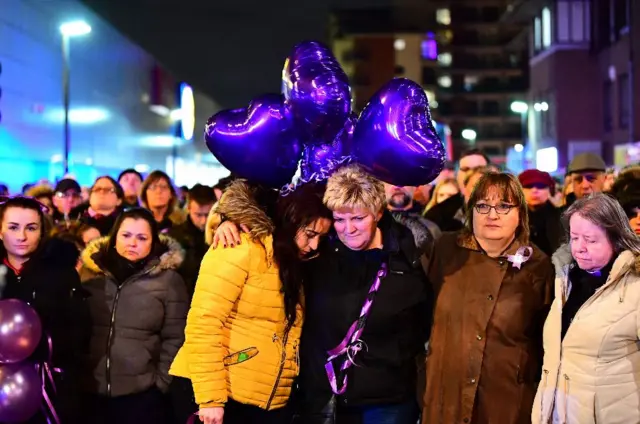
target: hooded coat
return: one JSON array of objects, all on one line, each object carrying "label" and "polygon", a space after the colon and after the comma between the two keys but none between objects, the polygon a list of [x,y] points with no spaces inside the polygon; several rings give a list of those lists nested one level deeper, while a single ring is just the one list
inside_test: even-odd
[{"label": "hooded coat", "polygon": [[[295,323],[288,329],[278,266],[274,261],[272,234],[275,226],[266,214],[256,203],[248,186],[239,182],[226,191],[217,207],[217,213],[235,222],[247,223],[252,231],[242,235],[241,243],[232,249],[220,246],[208,250],[203,259],[185,331],[186,340],[171,368],[172,375],[190,379],[193,385],[196,401],[202,407],[222,407],[229,399],[266,410],[282,408],[287,404],[294,379],[298,373],[298,348],[302,323],[302,309],[299,305]],[[215,226],[221,221],[218,214],[209,224]]]},{"label": "hooded coat", "polygon": [[565,337],[561,339],[563,307],[572,288],[572,283],[569,279],[569,271],[575,264],[568,245],[564,245],[552,256],[556,271],[555,288],[555,298],[544,327],[544,359],[542,369],[542,377],[533,406],[531,422],[535,424],[628,424],[640,422],[640,258],[630,251],[621,252],[614,262],[606,283],[582,305],[568,328]]},{"label": "hooded coat", "polygon": [[90,295],[88,302],[92,318],[93,331],[91,339],[88,367],[84,374],[85,390],[108,397],[116,397],[143,392],[155,386],[165,392],[170,382],[169,367],[184,340],[184,329],[189,299],[185,283],[176,271],[184,259],[183,251],[175,240],[161,235],[160,240],[167,251],[158,257],[152,257],[140,272],[136,273],[120,284],[108,269],[106,260],[109,238],[100,238],[90,243],[81,255],[83,266],[80,273],[84,288]]}]

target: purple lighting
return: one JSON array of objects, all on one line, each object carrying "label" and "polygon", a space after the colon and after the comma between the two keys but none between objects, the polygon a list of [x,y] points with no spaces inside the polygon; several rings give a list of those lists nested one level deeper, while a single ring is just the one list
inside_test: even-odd
[{"label": "purple lighting", "polygon": [[422,41],[421,46],[421,52],[423,59],[436,60],[437,58],[437,43],[435,39],[435,34],[432,32],[427,32],[426,39]]}]

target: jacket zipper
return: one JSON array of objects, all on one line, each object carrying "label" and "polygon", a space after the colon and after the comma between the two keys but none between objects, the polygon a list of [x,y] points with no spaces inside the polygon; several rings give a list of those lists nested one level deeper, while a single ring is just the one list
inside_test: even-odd
[{"label": "jacket zipper", "polygon": [[[273,400],[275,396],[284,367],[286,360],[286,348],[288,337],[290,330],[290,326],[287,326],[284,336],[282,340],[282,350],[281,359],[278,372],[276,378],[273,388],[265,409],[268,411]],[[276,342],[278,338],[277,334],[274,334],[273,341]]]},{"label": "jacket zipper", "polygon": [[[107,397],[111,397],[111,353],[117,308],[121,291],[126,284],[136,279],[143,277],[152,271],[156,267],[154,266],[148,270],[138,275],[133,276],[117,287],[116,293],[113,302],[108,334],[106,357],[106,371],[107,393]],[[111,273],[107,276],[115,280]]]}]

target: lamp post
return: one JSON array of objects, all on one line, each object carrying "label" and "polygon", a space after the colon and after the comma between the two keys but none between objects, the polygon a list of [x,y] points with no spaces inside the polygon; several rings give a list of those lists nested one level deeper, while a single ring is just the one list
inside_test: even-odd
[{"label": "lamp post", "polygon": [[62,51],[63,71],[62,76],[63,94],[64,116],[64,154],[63,161],[65,174],[69,173],[70,137],[69,113],[70,99],[70,38],[85,35],[91,33],[91,28],[85,21],[72,21],[63,23],[59,28],[62,36]]},{"label": "lamp post", "polygon": [[527,103],[522,101],[515,101],[511,103],[511,111],[515,113],[520,114],[521,118],[521,124],[522,144],[526,146],[528,133],[527,128],[527,116],[529,107]]}]

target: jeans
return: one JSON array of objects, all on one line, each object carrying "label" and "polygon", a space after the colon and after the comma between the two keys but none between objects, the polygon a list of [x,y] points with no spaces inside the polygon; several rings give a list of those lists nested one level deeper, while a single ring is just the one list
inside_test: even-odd
[{"label": "jeans", "polygon": [[412,400],[401,404],[373,406],[364,407],[362,410],[362,424],[415,424],[418,422],[419,414],[419,410],[416,402]]}]

